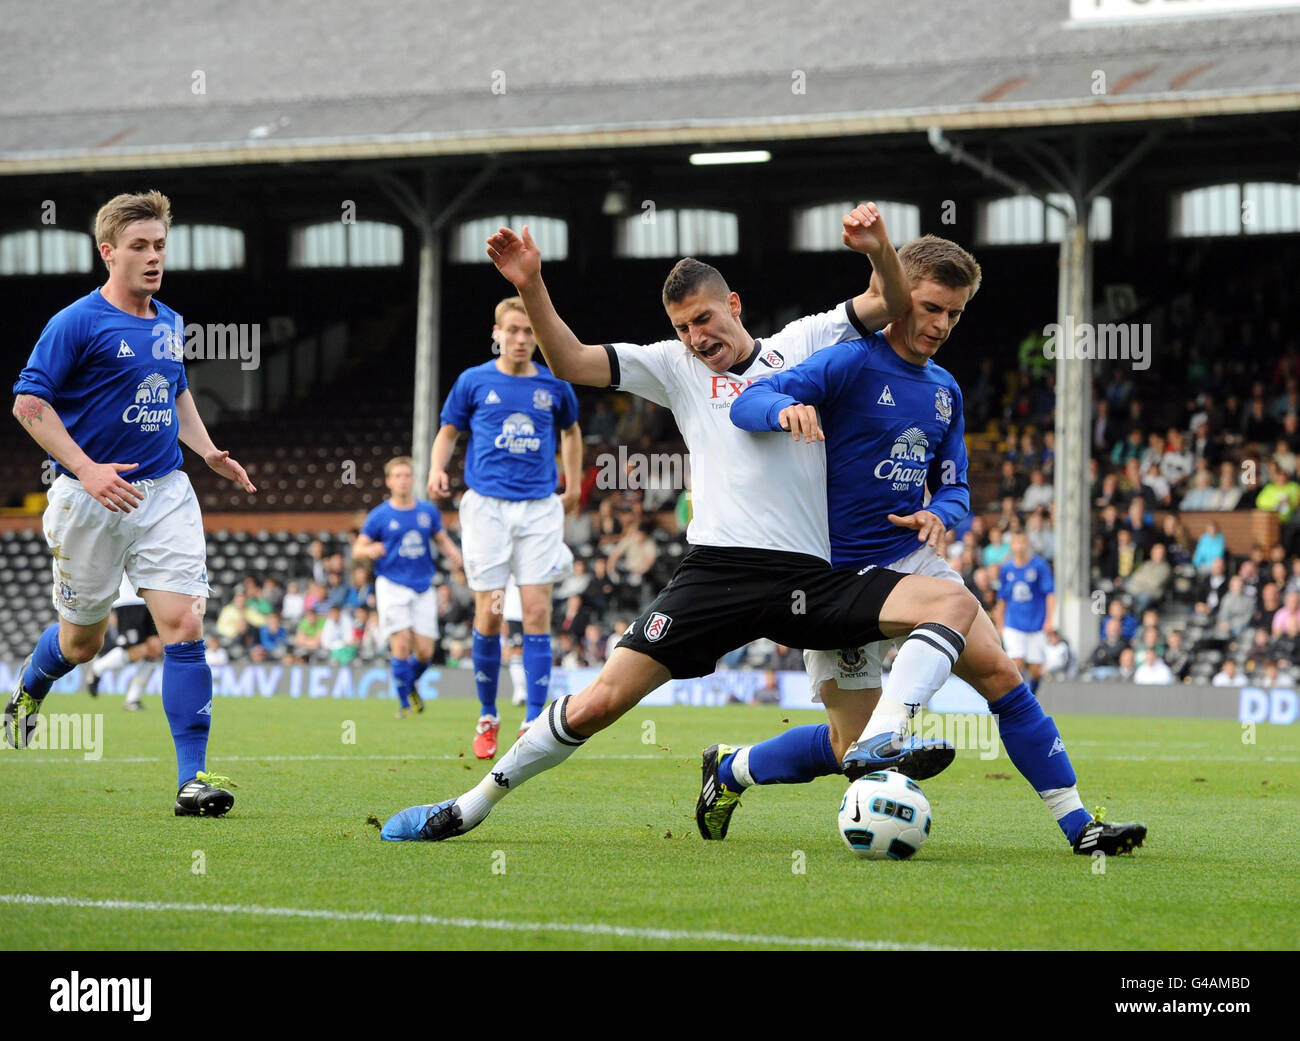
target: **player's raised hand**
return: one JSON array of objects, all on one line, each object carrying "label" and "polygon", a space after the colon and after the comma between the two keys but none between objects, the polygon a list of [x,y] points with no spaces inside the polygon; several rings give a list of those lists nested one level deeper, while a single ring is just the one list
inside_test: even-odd
[{"label": "player's raised hand", "polygon": [[509,228],[503,227],[487,239],[487,254],[503,276],[517,287],[522,287],[540,274],[541,262],[540,253],[529,232],[528,226],[524,224],[519,235]]},{"label": "player's raised hand", "polygon": [[85,490],[99,503],[112,512],[130,512],[144,500],[144,493],[118,475],[134,469],[140,464],[103,463],[88,465],[77,473],[77,477]]},{"label": "player's raised hand", "polygon": [[248,493],[255,493],[257,489],[251,482],[244,468],[234,459],[230,455],[229,451],[214,450],[205,455],[205,462],[216,473],[238,484]]},{"label": "player's raised hand", "polygon": [[792,431],[794,441],[802,440],[809,443],[824,441],[825,437],[820,427],[815,407],[804,404],[795,404],[782,409],[778,416],[778,421],[782,429]]},{"label": "player's raised hand", "polygon": [[918,541],[927,542],[930,548],[937,551],[939,542],[943,539],[946,529],[942,520],[930,511],[922,510],[908,516],[900,516],[892,514],[888,515],[888,520],[895,525],[910,528],[918,532]]},{"label": "player's raised hand", "polygon": [[842,236],[843,244],[853,250],[871,256],[876,255],[882,251],[888,241],[888,236],[883,218],[874,203],[868,202],[856,207],[842,218],[843,229]]},{"label": "player's raised hand", "polygon": [[444,499],[450,497],[450,484],[448,474],[444,471],[431,471],[428,480],[426,490],[429,499]]}]

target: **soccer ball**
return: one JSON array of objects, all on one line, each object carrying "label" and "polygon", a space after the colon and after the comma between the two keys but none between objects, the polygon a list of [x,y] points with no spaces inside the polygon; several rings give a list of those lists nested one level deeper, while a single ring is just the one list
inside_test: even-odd
[{"label": "soccer ball", "polygon": [[917,783],[894,770],[867,774],[853,782],[846,791],[838,813],[838,826],[842,838],[852,852],[862,858],[902,860],[912,857],[928,838],[931,823],[929,802]]}]

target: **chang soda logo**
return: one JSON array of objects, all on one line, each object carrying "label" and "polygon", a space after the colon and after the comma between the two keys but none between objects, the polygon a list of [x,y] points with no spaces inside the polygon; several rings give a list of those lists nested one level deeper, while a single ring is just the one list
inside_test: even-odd
[{"label": "chang soda logo", "polygon": [[512,454],[522,454],[530,451],[535,452],[540,449],[541,439],[535,435],[534,423],[530,417],[522,413],[513,413],[502,423],[502,433],[494,440],[494,447],[501,449],[505,449]]},{"label": "chang soda logo", "polygon": [[890,451],[890,458],[877,464],[873,472],[877,479],[891,481],[893,491],[911,491],[923,485],[928,472],[927,459],[929,446],[925,433],[919,428],[913,426],[897,437]]},{"label": "chang soda logo", "polygon": [[418,531],[409,530],[403,534],[399,549],[399,556],[403,558],[415,559],[422,558],[426,555],[427,536]]},{"label": "chang soda logo", "polygon": [[170,386],[166,377],[157,373],[152,373],[138,384],[133,403],[126,408],[122,415],[122,421],[129,424],[137,424],[141,432],[157,431],[172,424],[173,414],[170,397]]}]

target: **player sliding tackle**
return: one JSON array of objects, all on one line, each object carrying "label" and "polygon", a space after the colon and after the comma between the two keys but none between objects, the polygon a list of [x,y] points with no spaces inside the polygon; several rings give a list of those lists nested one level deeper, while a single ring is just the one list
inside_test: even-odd
[{"label": "player sliding tackle", "polygon": [[[541,257],[525,226],[520,236],[505,227],[488,240],[488,254],[520,295],[552,373],[573,383],[622,389],[671,408],[690,453],[694,514],[686,536],[690,547],[668,587],[631,626],[593,683],[578,694],[558,699],[500,760],[496,770],[456,799],[409,808],[393,816],[382,829],[384,839],[436,841],[465,833],[480,824],[499,801],[538,773],[554,767],[668,679],[708,675],[721,655],[762,635],[794,647],[837,648],[892,637],[906,637],[887,689],[898,703],[923,701],[946,680],[980,608],[964,587],[941,579],[874,568],[831,570],[827,526],[824,451],[780,438],[754,437],[730,423],[727,411],[746,384],[799,362],[826,345],[870,334],[907,308],[906,281],[877,209],[866,204],[844,218],[846,242],[871,259],[876,275],[869,290],[831,311],[800,319],[769,339],[757,342],[741,324],[741,301],[714,268],[689,258],[676,264],[663,287],[663,304],[679,339],[641,346],[582,344],[557,314],[541,276]],[[949,765],[954,749],[942,742],[911,740],[877,761],[921,779]]]},{"label": "player sliding tackle", "polygon": [[[936,552],[946,531],[970,512],[962,396],[954,377],[931,360],[951,333],[980,284],[981,270],[973,257],[954,242],[927,235],[904,246],[899,257],[910,287],[908,308],[878,334],[817,353],[807,361],[746,389],[729,412],[732,422],[749,431],[791,431],[776,440],[827,448],[831,561],[836,568],[887,567],[897,572],[963,581]],[[798,783],[841,771],[853,778],[874,769],[907,726],[910,713],[927,704],[930,694],[889,682],[880,694],[881,662],[887,647],[878,643],[838,652],[807,650],[804,655],[814,697],[827,705],[829,724],[798,727],[751,747],[713,746],[705,750],[696,822],[705,839],[723,839],[742,790],[753,784]],[[1055,723],[1047,717],[1000,644],[991,620],[980,610],[969,631],[965,650],[953,671],[988,699],[1009,757],[1042,798],[1078,854],[1125,852],[1144,841],[1144,825],[1095,822],[1079,798],[1075,774]],[[906,643],[894,668],[905,662]],[[924,501],[927,481],[934,495]]]}]

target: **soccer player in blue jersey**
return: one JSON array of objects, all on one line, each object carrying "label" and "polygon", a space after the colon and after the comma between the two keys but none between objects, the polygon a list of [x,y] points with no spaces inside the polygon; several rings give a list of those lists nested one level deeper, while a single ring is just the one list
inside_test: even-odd
[{"label": "soccer player in blue jersey", "polygon": [[[750,385],[731,408],[731,421],[747,431],[784,431],[811,444],[826,440],[828,505],[832,563],[836,568],[883,566],[896,571],[962,580],[936,552],[945,532],[969,512],[962,395],[953,377],[932,360],[963,314],[980,281],[980,267],[967,252],[948,240],[926,235],[904,246],[898,253],[911,289],[911,309],[875,335],[822,350],[793,368]],[[799,727],[751,747],[712,746],[705,750],[696,824],[705,839],[723,839],[742,791],[754,784],[799,783],[842,771],[852,777],[887,766],[912,716],[929,699],[881,695],[881,662],[889,641],[838,651],[804,651],[813,693],[828,709],[829,724]],[[1075,774],[1053,720],[1046,716],[1003,649],[991,620],[981,610],[970,628],[965,647],[951,669],[989,701],[1010,759],[1040,795],[1078,854],[1125,852],[1143,843],[1144,825],[1095,822],[1079,798]]]},{"label": "soccer player in blue jersey", "polygon": [[1032,553],[1027,533],[1017,532],[1011,538],[1011,557],[1001,565],[995,623],[1002,633],[1005,650],[1023,676],[1028,675],[1030,689],[1036,696],[1043,670],[1048,638],[1054,627],[1055,603],[1053,574],[1050,565],[1042,558]]},{"label": "soccer player in blue jersey", "polygon": [[53,599],[60,621],[43,632],[25,663],[3,715],[7,742],[25,746],[37,725],[40,706],[54,681],[99,652],[123,572],[145,601],[164,644],[162,699],[176,748],[179,789],[173,811],[178,816],[222,816],[234,805],[227,779],[206,773],[206,753],[212,713],[212,678],[204,650],[202,620],[207,595],[206,548],[198,502],[182,466],[181,441],[202,457],[209,467],[251,493],[256,491],[241,464],[213,445],[185,380],[181,317],[154,297],[161,284],[171,212],[168,198],[156,191],[114,197],[98,211],[94,233],[109,276],[105,284],[53,316],[14,386],[14,413],[30,436],[53,458],[57,477],[49,491],[43,529],[53,557]]},{"label": "soccer player in blue jersey", "polygon": [[400,705],[398,716],[408,716],[413,706],[416,712],[423,712],[423,701],[415,686],[428,667],[439,635],[436,598],[431,584],[436,566],[430,544],[435,543],[455,570],[462,565],[461,553],[443,528],[439,511],[429,503],[415,501],[413,460],[405,456],[391,459],[385,465],[385,483],[391,496],[369,513],[353,546],[353,557],[374,561],[376,605],[380,632],[390,641],[391,671]]},{"label": "soccer player in blue jersey", "polygon": [[[547,700],[552,662],[550,638],[553,584],[569,575],[574,557],[563,541],[564,515],[577,506],[581,483],[582,447],[577,400],[572,387],[532,360],[538,343],[520,297],[509,297],[496,306],[493,339],[499,351],[496,359],[468,369],[458,377],[442,409],[440,429],[432,447],[428,490],[431,499],[450,495],[447,468],[461,430],[469,432],[460,515],[466,577],[476,600],[471,654],[481,709],[472,749],[479,759],[492,759],[496,756],[500,723],[497,707],[505,587],[512,574],[519,588],[523,617],[522,655],[527,693],[525,721],[520,733],[540,714]],[[566,481],[563,496],[555,495],[557,441]]]}]

